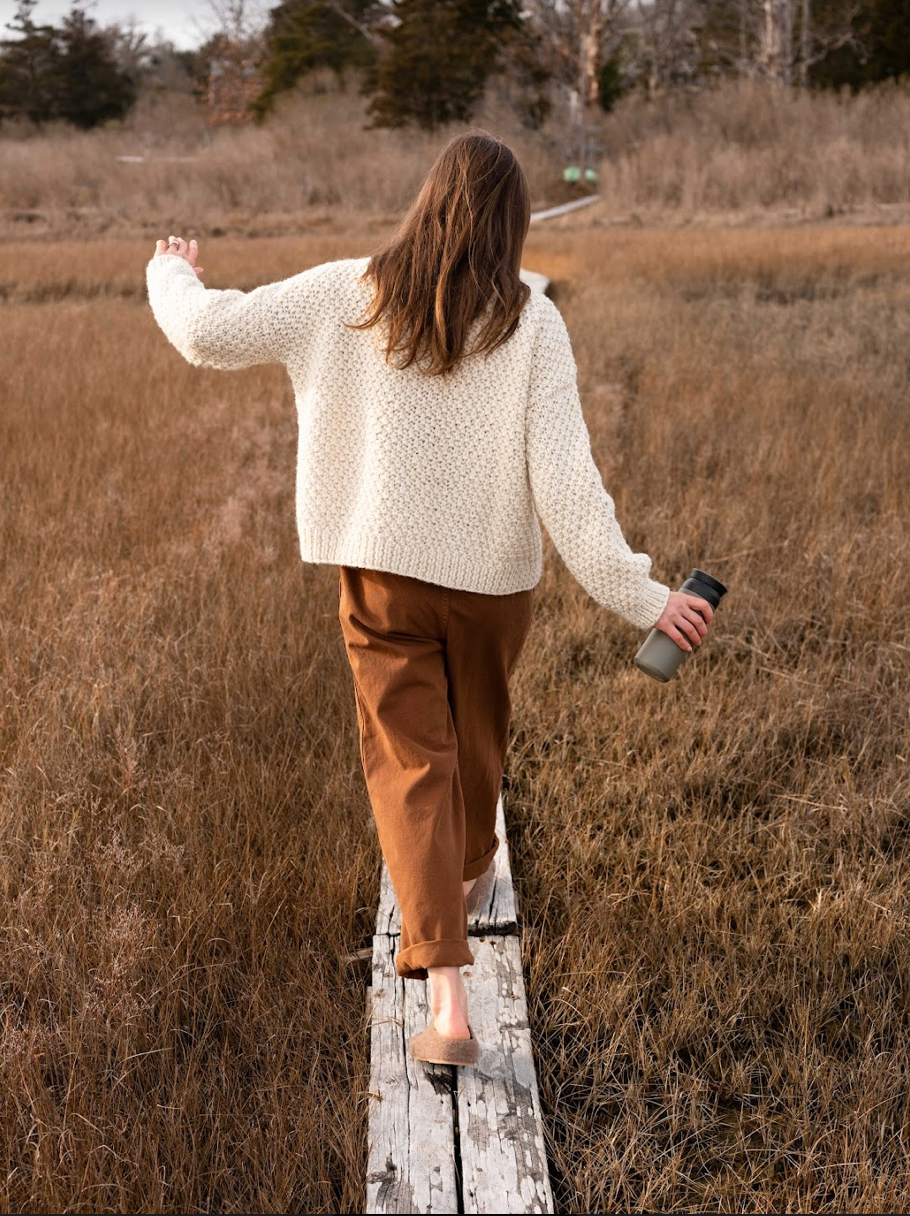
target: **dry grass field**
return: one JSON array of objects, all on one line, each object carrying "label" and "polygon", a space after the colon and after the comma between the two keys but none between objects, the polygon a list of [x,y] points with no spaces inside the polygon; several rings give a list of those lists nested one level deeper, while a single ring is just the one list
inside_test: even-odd
[{"label": "dry grass field", "polygon": [[[190,217],[201,217],[207,234],[270,236],[348,231],[367,217],[388,227],[417,189],[448,131],[431,134],[410,129],[366,129],[365,102],[353,79],[345,90],[317,72],[312,82],[280,98],[275,113],[262,128],[208,128],[203,111],[188,98],[168,94],[148,96],[124,121],[82,133],[52,122],[39,135],[6,122],[0,145],[0,238],[145,237],[186,227]],[[887,84],[856,97],[772,88],[755,81],[727,81],[714,88],[646,101],[631,94],[613,112],[589,115],[600,155],[591,159],[601,175],[597,187],[612,220],[645,223],[728,222],[731,216],[754,223],[857,216],[908,221],[910,212],[910,87]],[[506,88],[491,88],[474,121],[508,140],[528,176],[534,208],[542,208],[591,189],[562,183],[561,171],[579,155],[566,115],[558,105],[538,132],[518,122]]]},{"label": "dry grass field", "polygon": [[[573,340],[593,449],[630,543],[653,554],[655,576],[674,584],[700,564],[730,586],[705,645],[666,687],[645,679],[630,663],[641,637],[574,584],[547,539],[535,624],[516,673],[507,801],[532,1025],[557,1204],[562,1211],[910,1211],[910,721],[908,717],[910,566],[910,229],[823,225],[740,230],[609,230],[582,214],[530,232],[524,265],[549,274]],[[0,1208],[7,1211],[360,1212],[369,1088],[363,981],[339,960],[370,940],[380,859],[358,757],[353,694],[337,618],[336,571],[299,562],[292,501],[297,417],[286,372],[275,366],[228,374],[191,368],[163,339],[145,302],[143,270],[154,240],[8,242],[0,247],[0,445],[3,500],[0,637]],[[368,252],[377,232],[251,241],[209,238],[198,228],[208,286],[252,286],[329,258]]]}]

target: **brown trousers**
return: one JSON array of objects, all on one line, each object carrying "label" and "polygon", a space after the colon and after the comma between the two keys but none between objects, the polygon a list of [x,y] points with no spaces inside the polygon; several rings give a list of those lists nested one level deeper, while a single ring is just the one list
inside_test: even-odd
[{"label": "brown trousers", "polygon": [[467,916],[462,883],[483,874],[498,848],[495,820],[507,745],[511,706],[508,683],[531,626],[534,589],[496,595],[453,589],[395,573],[339,566],[339,618],[353,678],[362,765],[382,851],[401,912],[401,939],[395,970],[404,978],[427,979],[426,967],[470,965],[474,960],[467,938]]}]

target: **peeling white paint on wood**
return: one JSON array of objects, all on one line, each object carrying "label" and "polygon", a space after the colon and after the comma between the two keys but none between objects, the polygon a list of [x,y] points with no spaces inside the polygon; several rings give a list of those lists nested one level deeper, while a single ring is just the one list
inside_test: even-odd
[{"label": "peeling white paint on wood", "polygon": [[484,1051],[477,1065],[462,1069],[413,1061],[407,1049],[408,1039],[430,1021],[427,983],[398,978],[394,962],[400,943],[400,912],[383,865],[379,916],[374,940],[370,1017],[371,1049],[366,1213],[552,1213],[553,1207],[527,1012],[502,796],[497,807],[496,882],[484,906],[474,912],[469,927],[474,964],[463,971],[470,1002],[470,1022]]},{"label": "peeling white paint on wood", "polygon": [[427,1026],[426,984],[418,981],[404,981],[395,974],[394,959],[400,944],[397,936],[375,935],[372,981],[368,1151],[365,1212],[370,1213],[454,1213],[458,1212],[453,1107],[452,1066],[427,1065],[412,1058],[406,1048],[410,1037]]},{"label": "peeling white paint on wood", "polygon": [[476,1067],[458,1069],[457,1097],[464,1213],[553,1213],[553,1200],[549,1179],[522,971],[519,937],[493,935],[471,942],[475,961],[466,980],[470,996],[471,1025],[484,1051]]}]

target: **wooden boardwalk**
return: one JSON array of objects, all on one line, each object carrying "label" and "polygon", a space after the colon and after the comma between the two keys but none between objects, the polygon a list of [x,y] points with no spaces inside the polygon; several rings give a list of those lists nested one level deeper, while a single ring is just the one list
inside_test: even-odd
[{"label": "wooden boardwalk", "polygon": [[594,194],[546,209],[532,213],[530,219],[534,222],[563,215],[589,205],[600,200],[601,194]]},{"label": "wooden boardwalk", "polygon": [[550,281],[547,276],[534,271],[530,271],[522,267],[520,270],[520,278],[534,290],[541,292],[545,294],[548,289]]},{"label": "wooden boardwalk", "polygon": [[428,1024],[427,984],[397,977],[394,964],[400,933],[399,909],[384,865],[373,953],[371,1007],[369,1148],[365,1212],[370,1213],[551,1213],[553,1209],[529,1027],[502,796],[497,807],[496,881],[485,903],[468,918],[474,964],[463,971],[469,993],[471,1024],[484,1050],[479,1063],[471,1068],[431,1065],[414,1060],[407,1051],[408,1039]]}]

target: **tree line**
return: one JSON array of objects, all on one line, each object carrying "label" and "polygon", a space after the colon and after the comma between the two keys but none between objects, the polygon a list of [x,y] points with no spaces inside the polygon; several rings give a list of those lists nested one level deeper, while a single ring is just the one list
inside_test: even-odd
[{"label": "tree line", "polygon": [[516,109],[526,126],[541,126],[550,111],[554,86],[566,89],[581,118],[594,106],[609,111],[625,93],[640,89],[650,95],[680,87],[696,88],[721,77],[765,78],[784,87],[861,89],[886,79],[910,79],[910,0],[286,0],[270,9],[262,27],[250,30],[243,0],[214,3],[225,27],[194,51],[178,52],[170,43],[149,44],[146,35],[116,23],[102,28],[75,1],[58,26],[36,21],[36,0],[20,0],[7,37],[0,40],[0,119],[24,118],[38,124],[59,118],[84,130],[127,114],[143,90],[181,87],[203,98],[213,63],[255,70],[257,88],[244,113],[254,122],[264,122],[280,95],[319,68],[335,74],[343,88],[352,75],[368,100],[367,113],[372,126],[416,126],[429,131],[451,121],[469,121],[491,76],[508,77]]}]

